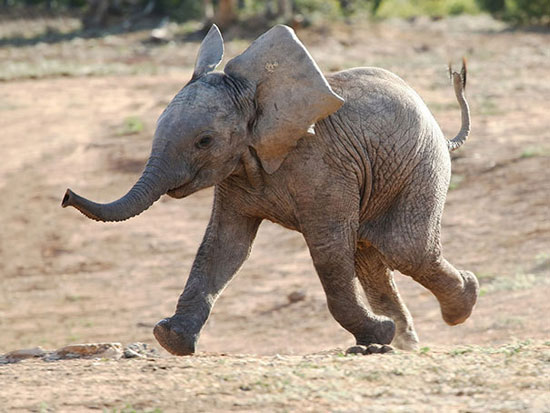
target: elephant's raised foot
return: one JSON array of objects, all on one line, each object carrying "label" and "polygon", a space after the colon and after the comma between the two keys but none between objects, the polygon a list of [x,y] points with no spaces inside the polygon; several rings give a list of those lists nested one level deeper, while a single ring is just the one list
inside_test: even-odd
[{"label": "elephant's raised foot", "polygon": [[443,303],[441,303],[441,308],[442,316],[445,322],[450,325],[456,325],[465,322],[471,314],[476,303],[479,292],[479,284],[477,278],[472,272],[466,271],[459,271],[464,281],[464,286],[462,290]]},{"label": "elephant's raised foot", "polygon": [[368,345],[356,345],[351,347],[346,350],[346,354],[360,354],[364,355],[373,354],[377,354],[390,353],[394,351],[392,347],[388,345],[374,344]]},{"label": "elephant's raised foot", "polygon": [[165,318],[156,324],[153,331],[155,337],[162,347],[172,354],[180,356],[191,355],[195,352],[195,347],[198,336],[195,334],[189,334],[185,332],[180,323],[176,322],[173,318]]}]

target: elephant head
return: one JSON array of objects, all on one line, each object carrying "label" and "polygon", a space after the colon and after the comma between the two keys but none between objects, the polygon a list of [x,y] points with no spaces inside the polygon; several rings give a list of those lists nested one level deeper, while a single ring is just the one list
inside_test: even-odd
[{"label": "elephant head", "polygon": [[276,171],[300,138],[312,133],[315,122],[338,110],[344,101],[333,92],[315,62],[290,28],[280,25],[273,28],[257,39],[240,55],[228,62],[224,72],[213,72],[223,58],[223,40],[217,26],[212,27],[201,44],[191,80],[173,99],[158,119],[151,153],[142,175],[126,195],[111,203],[100,204],[87,200],[68,189],[62,201],[62,207],[73,206],[90,218],[100,221],[122,221],[138,215],[149,207],[164,194],[177,198],[182,198],[200,189],[218,184],[235,171],[244,153],[253,147],[266,173],[271,174]]}]

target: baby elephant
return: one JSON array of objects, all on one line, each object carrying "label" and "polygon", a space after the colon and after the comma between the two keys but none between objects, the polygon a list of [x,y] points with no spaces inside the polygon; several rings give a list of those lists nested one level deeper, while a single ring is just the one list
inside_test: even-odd
[{"label": "baby elephant", "polygon": [[[354,335],[358,345],[391,344],[403,349],[415,349],[419,343],[410,315],[395,286],[391,270],[399,270],[429,289],[439,301],[443,318],[450,326],[464,322],[471,313],[478,295],[478,283],[473,273],[457,269],[442,256],[440,238],[441,217],[450,178],[450,151],[462,146],[470,131],[470,114],[464,95],[466,70],[451,73],[462,116],[462,127],[455,139],[447,140],[421,98],[400,77],[380,68],[356,68],[325,76],[291,29],[279,24],[254,41],[246,51],[228,62],[223,73],[214,71],[223,57],[223,40],[217,27],[213,25],[201,45],[191,80],[173,99],[159,118],[149,159],[140,178],[125,196],[109,204],[97,204],[67,190],[61,206],[72,206],[97,221],[122,221],[142,213],[164,194],[181,199],[203,188],[215,186],[215,199],[210,221],[174,315],[159,322],[153,330],[157,341],[174,355],[194,354],[199,335],[217,298],[247,258],[261,221],[267,219],[303,234],[327,298],[328,308],[340,325]],[[357,288],[356,277],[366,294],[371,309],[365,306]]]}]

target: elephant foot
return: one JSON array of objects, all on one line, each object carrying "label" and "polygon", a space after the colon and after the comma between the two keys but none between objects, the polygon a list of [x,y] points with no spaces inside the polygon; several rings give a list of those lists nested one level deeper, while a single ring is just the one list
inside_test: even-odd
[{"label": "elephant foot", "polygon": [[371,344],[369,345],[356,345],[351,347],[346,350],[346,355],[353,354],[360,354],[364,355],[373,354],[379,354],[390,353],[394,351],[392,347],[388,345],[384,344],[383,345],[379,344]]},{"label": "elephant foot", "polygon": [[466,271],[459,271],[464,281],[463,289],[445,300],[441,305],[442,316],[445,322],[450,325],[456,325],[464,322],[471,314],[476,303],[479,292],[479,284],[477,278],[472,272]]},{"label": "elephant foot", "polygon": [[175,320],[173,316],[170,318],[166,318],[158,322],[153,329],[154,336],[162,347],[172,354],[179,356],[192,355],[195,351],[195,346],[198,338],[198,334],[189,334],[182,327],[182,323]]},{"label": "elephant foot", "polygon": [[401,350],[409,351],[413,351],[418,350],[419,346],[419,340],[417,335],[414,330],[409,330],[399,333],[398,332],[391,343],[392,345]]},{"label": "elephant foot", "polygon": [[374,325],[369,330],[367,335],[360,337],[356,336],[356,345],[351,347],[346,350],[346,354],[379,354],[393,352],[393,348],[389,345],[392,341],[394,337],[396,329],[395,324],[392,320],[386,317],[380,316]]},{"label": "elephant foot", "polygon": [[366,325],[363,331],[354,334],[357,345],[364,345],[368,346],[372,344],[389,345],[395,336],[396,328],[394,321],[389,318],[382,316],[378,316]]}]

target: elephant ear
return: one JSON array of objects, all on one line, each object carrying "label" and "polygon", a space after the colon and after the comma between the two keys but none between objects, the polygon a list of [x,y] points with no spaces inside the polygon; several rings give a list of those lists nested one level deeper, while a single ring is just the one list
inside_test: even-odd
[{"label": "elephant ear", "polygon": [[308,134],[314,133],[312,126],[319,120],[338,110],[345,101],[332,91],[326,79],[309,53],[290,28],[279,24],[257,39],[240,55],[232,59],[224,68],[227,75],[246,79],[256,87],[255,100],[257,111],[254,127],[254,147],[266,172],[271,174],[276,171],[300,138]]},{"label": "elephant ear", "polygon": [[223,38],[217,26],[213,24],[200,46],[194,69],[193,78],[195,80],[204,75],[214,70],[222,60],[224,51]]}]

